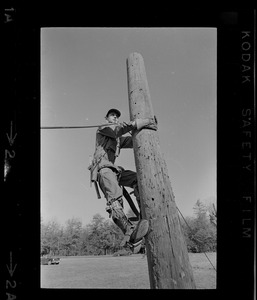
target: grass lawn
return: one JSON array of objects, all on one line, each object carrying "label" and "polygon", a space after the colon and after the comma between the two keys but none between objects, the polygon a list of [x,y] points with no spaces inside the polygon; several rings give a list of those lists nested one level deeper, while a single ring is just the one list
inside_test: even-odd
[{"label": "grass lawn", "polygon": [[[147,261],[146,255],[144,259],[140,253],[136,255],[115,257],[111,256],[93,256],[71,257],[62,257],[59,265],[41,265],[41,288],[111,288],[116,289],[120,288],[135,289],[150,289]],[[192,253],[188,253],[193,270],[196,285],[198,289],[216,289],[216,272],[206,257],[203,253],[198,254]],[[216,253],[206,253],[214,266],[216,266]]]}]

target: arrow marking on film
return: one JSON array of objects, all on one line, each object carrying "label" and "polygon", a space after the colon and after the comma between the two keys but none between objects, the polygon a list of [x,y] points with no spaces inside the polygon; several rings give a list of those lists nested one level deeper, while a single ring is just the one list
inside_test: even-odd
[{"label": "arrow marking on film", "polygon": [[6,133],[10,146],[12,146],[17,135],[17,134],[16,132],[13,138],[12,120],[11,123],[10,135],[9,137],[8,133]]},{"label": "arrow marking on film", "polygon": [[10,265],[8,265],[10,266],[6,265],[10,275],[12,277],[15,271],[17,265],[16,263],[13,269],[12,260],[12,252],[10,252]]}]

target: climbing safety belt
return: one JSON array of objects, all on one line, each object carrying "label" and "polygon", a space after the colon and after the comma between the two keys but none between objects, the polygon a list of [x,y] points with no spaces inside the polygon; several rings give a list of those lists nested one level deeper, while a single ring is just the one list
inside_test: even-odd
[{"label": "climbing safety belt", "polygon": [[126,187],[122,186],[123,190],[123,194],[129,205],[132,210],[136,216],[135,218],[133,217],[128,218],[132,221],[136,221],[139,220],[140,216],[140,214],[135,205],[129,194],[125,188]]}]

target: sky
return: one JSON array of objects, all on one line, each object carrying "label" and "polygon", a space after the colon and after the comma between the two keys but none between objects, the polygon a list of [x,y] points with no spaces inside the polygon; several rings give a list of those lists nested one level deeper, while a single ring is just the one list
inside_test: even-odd
[{"label": "sky", "polygon": [[[217,84],[217,33],[215,28],[41,28],[41,126],[81,126],[102,124],[107,111],[111,108],[118,108],[121,112],[120,121],[130,121],[129,110],[126,60],[132,52],[140,53],[144,61],[153,109],[158,121],[158,131],[161,150],[167,165],[176,204],[184,217],[194,215],[193,207],[199,198],[204,204],[216,203],[216,150],[217,140],[216,136]],[[64,225],[68,219],[75,218],[81,220],[83,225],[90,223],[94,215],[98,213],[108,220],[108,215],[105,210],[106,198],[97,199],[94,187],[90,187],[89,158],[94,153],[96,128],[72,129],[41,130],[41,198],[41,217],[44,222],[55,221]],[[115,163],[136,172],[133,149],[123,149]],[[125,213],[129,207],[125,202]]]}]

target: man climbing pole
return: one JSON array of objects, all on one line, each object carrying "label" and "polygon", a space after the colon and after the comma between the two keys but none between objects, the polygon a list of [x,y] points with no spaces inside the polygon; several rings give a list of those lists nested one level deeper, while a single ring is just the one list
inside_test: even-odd
[{"label": "man climbing pole", "polygon": [[99,127],[96,133],[96,142],[94,155],[91,163],[88,168],[91,174],[90,179],[95,184],[97,191],[98,189],[97,183],[98,183],[106,199],[107,203],[106,210],[116,225],[122,230],[124,237],[121,243],[121,246],[130,247],[134,253],[140,250],[142,239],[147,233],[149,225],[147,220],[143,220],[139,212],[139,219],[137,223],[132,222],[125,214],[123,210],[123,187],[128,187],[133,188],[136,199],[140,211],[140,201],[137,182],[137,176],[135,172],[129,170],[125,170],[121,167],[115,164],[115,160],[119,155],[120,149],[125,148],[133,148],[132,136],[122,136],[129,132],[138,131],[145,128],[157,130],[157,125],[154,119],[137,119],[128,123],[119,123],[120,111],[116,109],[110,109],[105,116],[108,125]]}]

